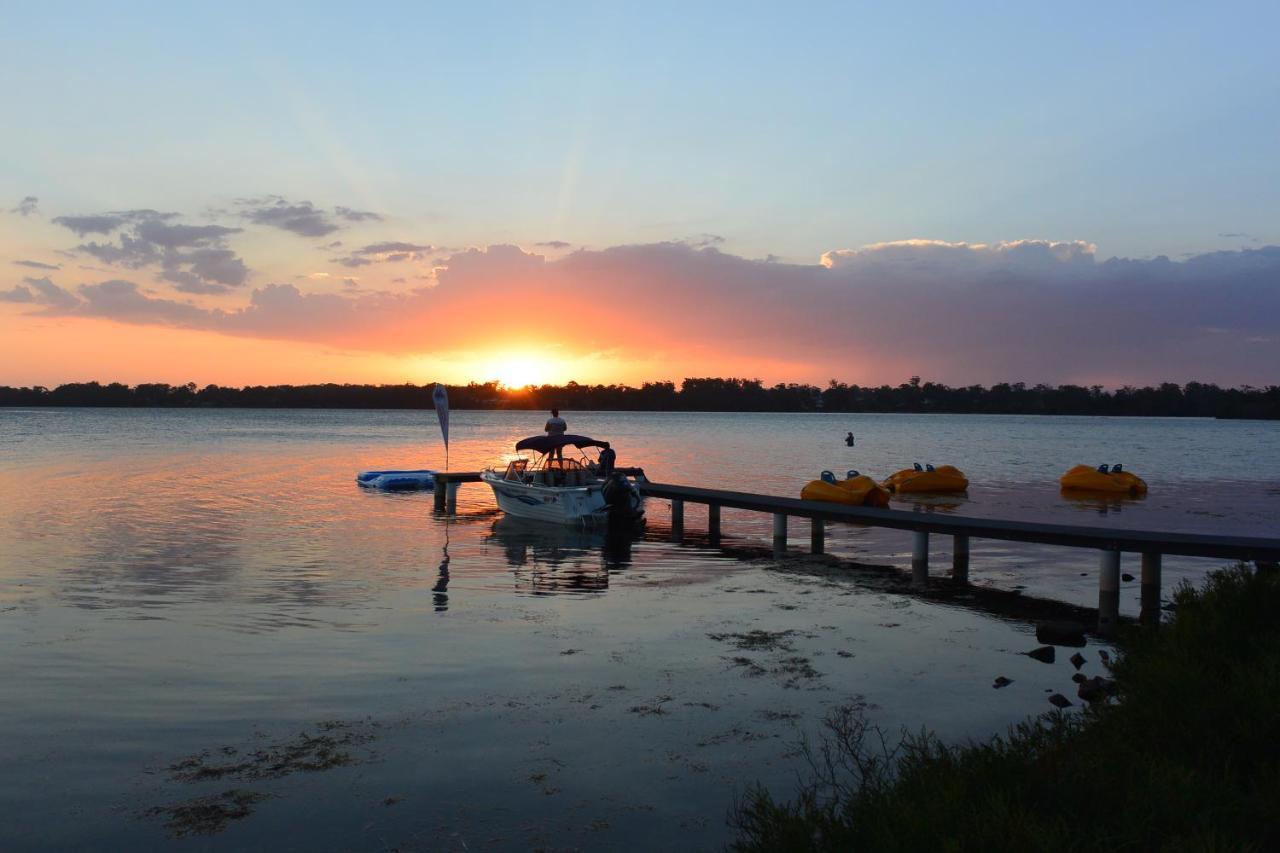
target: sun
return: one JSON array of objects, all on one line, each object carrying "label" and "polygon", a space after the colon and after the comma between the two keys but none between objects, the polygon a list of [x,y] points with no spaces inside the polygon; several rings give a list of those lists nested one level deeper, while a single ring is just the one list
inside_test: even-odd
[{"label": "sun", "polygon": [[508,388],[521,388],[531,385],[540,385],[556,381],[558,372],[557,366],[547,359],[523,353],[502,353],[484,362],[481,374],[486,378],[495,379]]}]

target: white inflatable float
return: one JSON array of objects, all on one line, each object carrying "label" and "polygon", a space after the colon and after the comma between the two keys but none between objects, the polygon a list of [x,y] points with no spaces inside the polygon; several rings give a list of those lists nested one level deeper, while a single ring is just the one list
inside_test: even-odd
[{"label": "white inflatable float", "polygon": [[405,490],[434,489],[436,472],[432,470],[411,470],[405,471],[396,470],[392,471],[366,471],[358,473],[356,479],[359,486],[367,488],[373,488],[385,490]]}]

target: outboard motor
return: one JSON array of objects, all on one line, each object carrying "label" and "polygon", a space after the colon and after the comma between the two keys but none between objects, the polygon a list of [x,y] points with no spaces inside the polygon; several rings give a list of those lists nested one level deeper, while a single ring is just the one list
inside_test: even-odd
[{"label": "outboard motor", "polygon": [[821,481],[826,483],[835,484],[836,480],[834,473],[829,470],[823,470],[820,475]]},{"label": "outboard motor", "polygon": [[622,474],[614,473],[605,481],[601,492],[606,502],[610,524],[621,524],[632,523],[644,516],[641,507],[641,496],[637,488]]}]

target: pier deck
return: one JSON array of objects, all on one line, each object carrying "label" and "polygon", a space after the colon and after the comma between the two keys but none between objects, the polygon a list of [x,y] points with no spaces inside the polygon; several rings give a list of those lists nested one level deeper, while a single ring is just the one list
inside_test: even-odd
[{"label": "pier deck", "polygon": [[[761,494],[641,481],[637,484],[645,497],[670,500],[672,536],[683,537],[685,503],[705,504],[708,508],[708,533],[714,542],[720,537],[722,507],[770,514],[773,518],[773,547],[780,554],[786,551],[788,517],[808,518],[811,523],[810,547],[815,554],[824,552],[826,524],[843,523],[911,531],[913,538],[912,578],[921,584],[929,580],[929,534],[953,536],[952,579],[968,582],[970,541],[979,538],[1092,549],[1100,552],[1098,632],[1112,635],[1119,621],[1120,558],[1123,552],[1141,554],[1141,622],[1154,625],[1159,623],[1161,600],[1161,565],[1163,554],[1253,561],[1261,565],[1280,563],[1280,538],[1273,538],[1136,530],[965,517],[947,513],[851,506]],[[479,472],[455,472],[436,475],[435,511],[454,511],[456,490],[461,483],[479,481]],[[619,468],[628,475],[643,474],[638,468]]]}]

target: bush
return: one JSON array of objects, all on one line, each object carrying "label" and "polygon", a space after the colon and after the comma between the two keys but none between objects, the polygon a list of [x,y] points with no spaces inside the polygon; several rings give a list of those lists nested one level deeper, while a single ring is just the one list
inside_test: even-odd
[{"label": "bush", "polygon": [[1132,627],[1118,639],[1115,701],[1095,705],[1078,714],[1055,712],[1027,721],[988,742],[948,747],[927,733],[904,736],[895,747],[853,707],[840,708],[825,720],[827,733],[819,746],[805,748],[814,773],[793,802],[779,803],[758,787],[736,806],[731,819],[739,831],[731,850],[893,851],[1266,850],[1280,846],[1280,576],[1238,567],[1213,573],[1200,591],[1184,584],[1174,593],[1175,618],[1156,632]]}]

